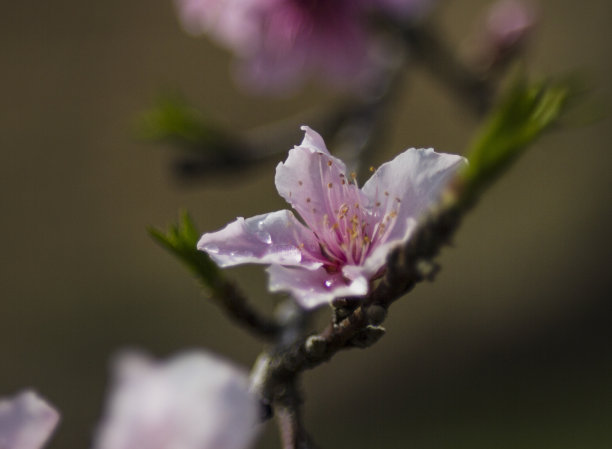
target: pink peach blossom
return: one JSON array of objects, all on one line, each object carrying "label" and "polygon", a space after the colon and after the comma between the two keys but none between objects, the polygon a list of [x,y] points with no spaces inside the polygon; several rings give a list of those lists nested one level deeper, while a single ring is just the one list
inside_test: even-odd
[{"label": "pink peach blossom", "polygon": [[465,164],[465,159],[455,155],[437,153],[430,149],[408,149],[393,160],[382,165],[360,189],[351,175],[347,173],[344,163],[330,154],[321,136],[306,126],[301,128],[306,132],[303,142],[291,150],[286,161],[277,165],[275,181],[278,192],[299,214],[303,223],[286,209],[245,219],[240,217],[220,231],[204,234],[198,243],[198,249],[205,251],[221,268],[247,263],[269,264],[269,287],[271,291],[289,291],[305,308],[313,308],[339,297],[358,297],[368,294],[370,281],[384,273],[386,259],[390,251],[410,238],[420,216],[430,208],[457,169]]},{"label": "pink peach blossom", "polygon": [[115,363],[115,378],[105,416],[99,428],[94,448],[100,449],[247,449],[257,432],[258,404],[249,391],[246,373],[230,364],[202,351],[195,351],[179,355],[165,362],[156,362],[139,353],[125,353]]},{"label": "pink peach blossom", "polygon": [[243,81],[251,86],[271,90],[282,90],[293,86],[308,76],[320,76],[337,85],[362,86],[377,76],[377,40],[368,24],[368,13],[375,11],[406,17],[419,14],[432,0],[176,0],[179,15],[184,28],[192,34],[207,34],[234,51],[241,62],[239,73]]},{"label": "pink peach blossom", "polygon": [[11,399],[0,399],[0,449],[40,449],[49,438],[59,421],[59,413],[51,406],[32,391],[27,390],[20,393]]}]

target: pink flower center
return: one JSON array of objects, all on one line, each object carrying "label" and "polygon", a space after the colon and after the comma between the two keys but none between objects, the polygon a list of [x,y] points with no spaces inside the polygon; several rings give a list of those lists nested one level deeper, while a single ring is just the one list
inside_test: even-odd
[{"label": "pink flower center", "polygon": [[[357,185],[352,174],[349,181],[344,174],[340,174],[340,182],[336,184],[329,182],[326,190],[328,194],[327,203],[331,209],[333,205],[340,205],[336,208],[328,211],[321,216],[316,217],[314,223],[307,223],[318,240],[325,269],[329,272],[341,271],[342,267],[346,265],[363,265],[366,259],[372,251],[382,240],[392,226],[392,222],[397,216],[400,201],[398,197],[393,201],[384,201],[387,206],[384,210],[381,201],[376,201],[373,205],[364,204]],[[387,191],[382,195],[389,196]]]}]

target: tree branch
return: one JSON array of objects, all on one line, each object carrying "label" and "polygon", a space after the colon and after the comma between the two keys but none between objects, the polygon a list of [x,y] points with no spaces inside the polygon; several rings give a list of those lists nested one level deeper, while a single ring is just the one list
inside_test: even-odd
[{"label": "tree branch", "polygon": [[302,400],[297,388],[297,377],[290,382],[286,383],[283,394],[277,400],[277,417],[279,425],[282,447],[284,449],[317,449],[317,447],[307,433],[302,419],[301,410]]}]

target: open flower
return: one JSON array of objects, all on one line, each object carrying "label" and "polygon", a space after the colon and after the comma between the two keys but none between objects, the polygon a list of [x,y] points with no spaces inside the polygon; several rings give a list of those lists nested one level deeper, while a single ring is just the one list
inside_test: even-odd
[{"label": "open flower", "polygon": [[32,391],[26,390],[17,395],[12,399],[0,399],[0,449],[40,449],[49,438],[59,421],[59,415],[56,410]]},{"label": "open flower", "polygon": [[234,51],[241,61],[243,80],[252,86],[272,90],[279,90],[290,87],[307,76],[318,75],[338,85],[362,85],[375,77],[375,61],[380,59],[374,35],[368,26],[367,14],[374,11],[403,16],[415,16],[432,0],[176,0],[179,15],[185,29],[192,34],[206,33]]},{"label": "open flower", "polygon": [[198,249],[206,251],[216,263],[223,267],[247,263],[270,264],[270,278],[269,287],[271,291],[289,291],[305,308],[313,308],[339,297],[358,297],[368,294],[370,281],[384,273],[387,256],[392,249],[408,240],[416,226],[418,218],[434,203],[450,178],[466,161],[460,156],[436,153],[431,149],[409,149],[379,168],[361,189],[357,186],[354,175],[348,174],[342,161],[330,155],[321,136],[307,127],[303,127],[305,134],[303,142],[291,150],[286,161],[277,165],[275,181],[279,194],[289,202],[302,218],[304,225],[287,209],[245,219],[240,217],[220,231],[204,234],[198,243]]},{"label": "open flower", "polygon": [[249,447],[258,429],[259,405],[248,389],[247,375],[237,368],[207,353],[196,351],[179,355],[166,362],[157,362],[137,353],[125,353],[115,363],[115,379],[105,417],[99,429],[95,449],[245,449]]}]

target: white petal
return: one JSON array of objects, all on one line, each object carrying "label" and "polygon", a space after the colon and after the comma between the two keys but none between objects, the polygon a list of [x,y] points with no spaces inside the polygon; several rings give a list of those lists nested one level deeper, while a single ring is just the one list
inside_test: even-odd
[{"label": "white petal", "polygon": [[59,415],[57,411],[32,391],[25,391],[11,399],[0,399],[0,449],[41,449],[59,422]]},{"label": "white petal", "polygon": [[249,391],[247,373],[201,350],[178,355],[166,362],[155,362],[140,354],[128,353],[120,357],[115,365],[116,377],[110,396],[105,417],[98,430],[95,449],[157,449],[161,448],[200,449],[247,449],[257,432],[258,404]]},{"label": "white petal", "polygon": [[221,230],[216,232],[204,234],[200,239],[197,246],[201,250],[207,252],[214,261],[222,267],[233,266],[246,263],[296,265],[314,268],[322,265],[315,257],[320,253],[316,239],[310,230],[300,223],[290,211],[282,210],[266,214],[260,215],[245,219],[240,217]]},{"label": "white petal", "polygon": [[348,282],[338,273],[330,274],[323,267],[316,270],[309,270],[272,265],[267,270],[270,276],[269,281],[269,289],[273,292],[285,291],[291,293],[301,306],[307,309],[312,309],[331,302],[334,298],[362,296],[366,295],[368,291],[368,281],[363,277],[359,277]]}]

